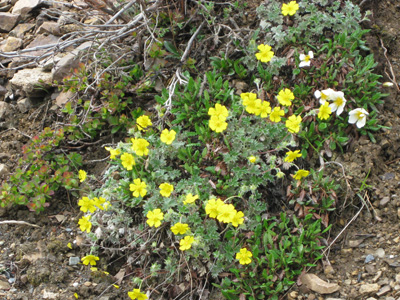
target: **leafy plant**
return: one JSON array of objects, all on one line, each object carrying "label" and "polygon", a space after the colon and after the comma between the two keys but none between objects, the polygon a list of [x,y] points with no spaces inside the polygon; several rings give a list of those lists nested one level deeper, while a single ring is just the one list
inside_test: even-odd
[{"label": "leafy plant", "polygon": [[23,156],[19,161],[14,173],[10,177],[8,182],[3,182],[0,191],[0,205],[3,207],[10,204],[17,205],[25,205],[32,211],[42,211],[44,207],[49,205],[48,202],[52,197],[61,187],[70,190],[78,187],[79,183],[77,171],[82,162],[81,156],[73,152],[68,154],[60,153],[56,154],[54,150],[64,138],[64,134],[63,130],[54,131],[49,128],[45,128],[42,133],[34,137],[28,144],[24,145],[22,150]]}]

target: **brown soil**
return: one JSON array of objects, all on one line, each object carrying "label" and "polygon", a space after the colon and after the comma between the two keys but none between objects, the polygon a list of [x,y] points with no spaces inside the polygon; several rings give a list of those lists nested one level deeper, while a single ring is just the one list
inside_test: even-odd
[{"label": "brown soil", "polygon": [[[295,286],[288,294],[289,298],[308,299],[320,298],[363,299],[373,296],[377,299],[400,299],[400,278],[396,277],[400,272],[400,222],[400,187],[399,183],[400,165],[400,96],[395,88],[387,88],[389,94],[380,110],[380,117],[382,124],[391,128],[376,134],[377,144],[363,138],[352,142],[351,150],[341,156],[340,161],[344,167],[346,176],[353,188],[359,187],[370,171],[367,182],[372,188],[358,192],[365,204],[356,196],[345,200],[330,236],[327,240],[328,245],[340,233],[339,237],[326,253],[324,260],[312,271],[325,280],[338,283],[341,287],[340,292],[327,296],[321,296],[306,289],[302,286]],[[12,282],[9,291],[0,291],[0,299],[75,299],[74,293],[78,294],[80,299],[127,299],[127,284],[121,284],[119,290],[111,284],[118,283],[113,276],[120,271],[118,258],[102,258],[98,267],[109,270],[110,275],[99,272],[91,272],[81,264],[70,266],[68,261],[73,257],[83,257],[87,253],[88,246],[80,235],[76,224],[80,215],[75,203],[71,202],[66,195],[60,195],[60,201],[55,202],[40,215],[36,215],[23,208],[0,211],[0,220],[20,220],[38,225],[39,228],[23,225],[0,225],[0,280]],[[388,81],[392,74],[389,67],[393,67],[393,74],[400,74],[400,41],[397,37],[400,30],[400,7],[396,0],[390,1],[361,1],[363,8],[372,10],[371,21],[364,25],[372,29],[368,37],[368,42],[379,64],[378,72],[384,76],[384,81]],[[21,146],[58,116],[48,109],[47,100],[27,114],[14,113],[6,122],[14,122],[12,126],[0,126],[0,163],[6,163],[11,169],[19,157]],[[390,290],[382,296],[360,294],[360,286],[376,283],[381,287],[389,286]],[[89,151],[91,155],[90,159],[106,157],[105,152],[93,153]],[[372,254],[375,259],[371,262],[365,263],[367,254]],[[95,165],[99,174],[105,168],[104,164]],[[360,215],[354,221],[350,220],[360,211]],[[380,39],[387,50],[387,59]],[[72,243],[72,250],[67,247],[68,243]]]}]

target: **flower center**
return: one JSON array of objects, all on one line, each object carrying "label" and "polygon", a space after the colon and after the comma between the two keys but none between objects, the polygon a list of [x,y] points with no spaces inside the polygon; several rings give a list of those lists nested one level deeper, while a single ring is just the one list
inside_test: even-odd
[{"label": "flower center", "polygon": [[304,60],[305,62],[309,62],[310,60],[310,56],[308,55],[306,55]]}]

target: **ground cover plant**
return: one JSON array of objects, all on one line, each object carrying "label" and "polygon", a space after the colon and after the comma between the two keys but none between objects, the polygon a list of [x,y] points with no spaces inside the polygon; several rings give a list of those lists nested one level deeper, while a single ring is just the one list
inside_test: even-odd
[{"label": "ground cover plant", "polygon": [[[179,20],[177,15],[160,15],[162,22],[150,23],[155,40],[144,43],[142,58],[151,62],[140,66],[132,57],[115,60],[99,47],[93,50],[101,63],[81,65],[59,85],[62,90],[78,93],[76,99],[66,104],[62,111],[66,118],[60,138],[72,143],[84,143],[107,133],[121,139],[119,143],[107,147],[110,166],[100,180],[101,186],[79,196],[78,205],[82,213],[77,224],[92,244],[81,263],[91,266],[94,278],[99,272],[112,271],[112,266],[107,266],[107,256],[128,257],[125,264],[132,272],[130,290],[127,295],[130,299],[204,297],[211,285],[229,299],[276,299],[291,287],[301,273],[321,258],[321,236],[329,230],[329,212],[335,209],[341,188],[314,158],[329,159],[334,151],[345,151],[350,139],[362,134],[374,140],[373,133],[381,128],[377,121],[378,107],[384,95],[380,91],[379,76],[373,73],[375,63],[362,38],[365,33],[358,24],[364,20],[358,8],[349,1],[322,1],[271,1],[258,7],[257,12],[260,27],[244,37],[235,36],[231,43],[238,51],[229,57],[226,53],[210,58],[210,67],[201,72],[177,45],[161,38],[178,35],[177,28],[186,28],[187,32],[196,33],[194,26]],[[75,160],[75,175],[69,170],[43,178],[42,188],[47,192],[47,182],[55,182],[50,191],[62,187],[78,192],[79,157],[47,157],[33,162],[33,166],[50,168],[65,167],[65,160]],[[39,200],[20,199],[15,182],[11,177],[12,188],[6,183],[2,189],[2,203],[28,204],[32,202],[42,208],[51,194],[41,195]],[[199,4],[200,15],[205,23],[215,24],[215,11],[222,11],[211,4]],[[164,70],[175,60],[180,64],[168,86],[160,83]],[[85,181],[86,174],[81,172],[81,189],[90,190]],[[236,3],[223,10],[228,19],[229,10],[240,9]],[[142,104],[149,98],[155,98],[151,106]],[[283,212],[286,206],[294,209],[292,213]],[[9,200],[10,190],[15,198]]]}]

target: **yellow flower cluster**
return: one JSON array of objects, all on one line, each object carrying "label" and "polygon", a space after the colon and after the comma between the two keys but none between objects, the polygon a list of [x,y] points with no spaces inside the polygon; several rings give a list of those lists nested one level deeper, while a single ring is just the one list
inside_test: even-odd
[{"label": "yellow flower cluster", "polygon": [[[98,209],[102,210],[107,209],[107,208],[110,204],[102,197],[90,199],[90,198],[84,196],[80,199],[78,201],[78,206],[80,206],[80,210],[85,213],[90,212],[88,213],[93,213]],[[86,231],[88,234],[91,230],[92,226],[91,220],[90,222],[91,216],[92,215],[87,215],[89,216],[84,216],[79,219],[78,224],[82,232]]]},{"label": "yellow flower cluster", "polygon": [[207,203],[205,209],[207,215],[211,218],[215,218],[219,221],[225,223],[231,223],[233,227],[237,227],[244,222],[244,215],[242,211],[237,211],[232,204],[225,204],[222,200],[218,198],[219,199],[210,199]]},{"label": "yellow flower cluster", "polygon": [[227,117],[229,116],[229,112],[225,106],[218,103],[213,107],[209,108],[208,114],[210,115],[209,125],[210,129],[218,133],[219,133],[227,129],[228,124],[226,121]]}]

